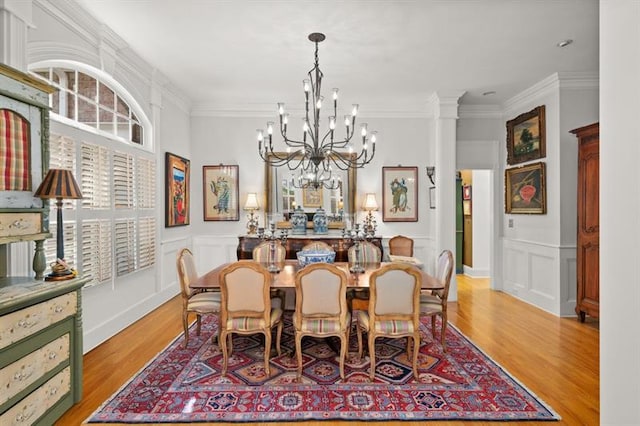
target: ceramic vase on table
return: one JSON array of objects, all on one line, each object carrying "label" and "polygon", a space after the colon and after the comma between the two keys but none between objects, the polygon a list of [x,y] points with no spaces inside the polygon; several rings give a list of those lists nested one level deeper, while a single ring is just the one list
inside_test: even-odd
[{"label": "ceramic vase on table", "polygon": [[294,211],[290,221],[291,223],[292,235],[306,235],[306,231],[307,217],[305,213],[299,205]]},{"label": "ceramic vase on table", "polygon": [[317,210],[313,217],[313,221],[314,231],[315,234],[328,234],[328,221],[326,213],[324,209],[321,207],[317,209]]}]

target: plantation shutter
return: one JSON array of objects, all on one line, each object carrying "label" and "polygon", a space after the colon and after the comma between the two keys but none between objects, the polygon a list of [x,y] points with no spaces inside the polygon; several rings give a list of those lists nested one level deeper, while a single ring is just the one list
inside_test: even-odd
[{"label": "plantation shutter", "polygon": [[155,217],[141,217],[138,222],[139,238],[139,252],[138,250],[139,261],[138,268],[141,269],[155,264],[155,250],[156,244],[155,237],[156,221]]},{"label": "plantation shutter", "polygon": [[89,284],[95,284],[112,279],[112,247],[111,224],[111,220],[85,220],[82,224],[82,273],[84,277],[89,278]]},{"label": "plantation shutter", "polygon": [[121,219],[115,221],[115,262],[116,276],[121,276],[133,272],[136,268],[136,228],[134,219]]},{"label": "plantation shutter", "polygon": [[87,209],[96,210],[105,210],[111,208],[111,168],[108,148],[97,145],[86,143],[82,143],[81,148],[81,180],[80,184],[83,195],[82,206]]},{"label": "plantation shutter", "polygon": [[[76,254],[77,252],[76,239],[77,235],[76,230],[76,221],[64,221],[63,235],[65,262],[71,267],[75,267],[77,258]],[[52,238],[47,239],[44,245],[45,257],[47,265],[49,265],[57,260],[57,242],[56,238],[57,232],[57,223],[54,222],[50,224],[50,233],[52,234]]]},{"label": "plantation shutter", "polygon": [[135,162],[133,156],[125,153],[116,151],[113,155],[113,175],[114,193],[115,209],[130,209],[134,208],[134,184]]},{"label": "plantation shutter", "polygon": [[155,208],[155,194],[156,196],[155,185],[156,178],[155,173],[155,161],[144,158],[137,158],[138,166],[138,173],[136,177],[138,184],[137,192],[138,202],[137,208],[141,209],[151,209]]}]

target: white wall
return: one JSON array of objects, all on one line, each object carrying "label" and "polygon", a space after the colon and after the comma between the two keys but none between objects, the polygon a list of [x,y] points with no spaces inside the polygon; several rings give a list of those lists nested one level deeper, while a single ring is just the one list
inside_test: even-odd
[{"label": "white wall", "polygon": [[[94,20],[91,16],[65,2],[52,2],[43,0],[33,3],[33,27],[29,29],[26,57],[29,64],[47,60],[68,60],[80,62],[102,70],[112,76],[134,97],[151,121],[152,127],[149,131],[155,137],[152,144],[157,160],[157,211],[156,218],[160,228],[158,250],[155,266],[83,290],[83,304],[84,352],[88,351],[179,293],[175,268],[175,254],[179,247],[190,244],[190,232],[184,232],[190,228],[164,229],[164,151],[171,151],[188,157],[190,153],[190,123],[188,103],[176,93],[168,82],[159,83],[163,78],[140,58],[133,54],[119,38]],[[52,130],[59,133],[77,132],[76,138],[83,139],[82,133],[59,123],[51,123]]]},{"label": "white wall", "polygon": [[640,3],[635,0],[601,0],[600,5],[600,67],[601,79],[600,102],[601,119],[600,128],[600,377],[600,419],[602,425],[639,425],[640,421],[640,324],[638,317],[640,306],[640,221],[637,216],[640,209],[640,145],[638,141],[638,117],[640,113],[640,28]]},{"label": "white wall", "polygon": [[472,170],[472,252],[473,264],[472,268],[465,267],[465,273],[474,277],[490,277],[491,245],[492,203],[493,199],[492,188],[492,171],[486,170]]}]

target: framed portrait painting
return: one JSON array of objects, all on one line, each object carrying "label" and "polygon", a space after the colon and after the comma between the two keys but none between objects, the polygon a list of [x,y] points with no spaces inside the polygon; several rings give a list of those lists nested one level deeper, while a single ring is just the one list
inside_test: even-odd
[{"label": "framed portrait painting", "polygon": [[384,222],[409,222],[418,220],[418,192],[417,167],[383,167],[383,171],[382,175],[383,201],[382,217]]},{"label": "framed portrait painting", "polygon": [[165,209],[165,227],[171,227],[188,225],[190,218],[190,161],[187,159],[166,151],[165,160],[165,190],[166,194]]},{"label": "framed portrait painting", "polygon": [[505,212],[511,214],[546,214],[546,186],[545,163],[539,162],[529,165],[505,170]]},{"label": "framed portrait painting", "polygon": [[510,165],[517,164],[536,159],[544,158],[546,154],[545,106],[543,105],[537,107],[530,111],[508,121],[506,125],[507,129],[507,163]]},{"label": "framed portrait painting", "polygon": [[203,166],[203,197],[204,221],[239,221],[239,166],[235,165],[220,165],[214,166]]}]

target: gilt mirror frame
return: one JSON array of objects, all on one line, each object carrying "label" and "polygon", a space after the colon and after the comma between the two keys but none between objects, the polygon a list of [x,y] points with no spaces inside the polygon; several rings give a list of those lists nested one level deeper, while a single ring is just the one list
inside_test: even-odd
[{"label": "gilt mirror frame", "polygon": [[[343,197],[345,206],[344,209],[344,218],[343,220],[353,216],[356,212],[355,206],[357,182],[357,169],[352,167],[345,171],[344,171],[347,175],[346,193]],[[276,206],[273,205],[274,196],[272,192],[274,188],[274,176],[273,169],[275,168],[268,163],[265,163],[265,204],[264,202],[266,215],[277,213]],[[279,152],[274,154],[270,154],[268,158],[272,157],[273,155],[286,156],[287,154],[283,152]],[[353,153],[351,154],[343,154],[354,160],[357,154]],[[281,166],[280,168],[287,170],[286,166]]]}]

